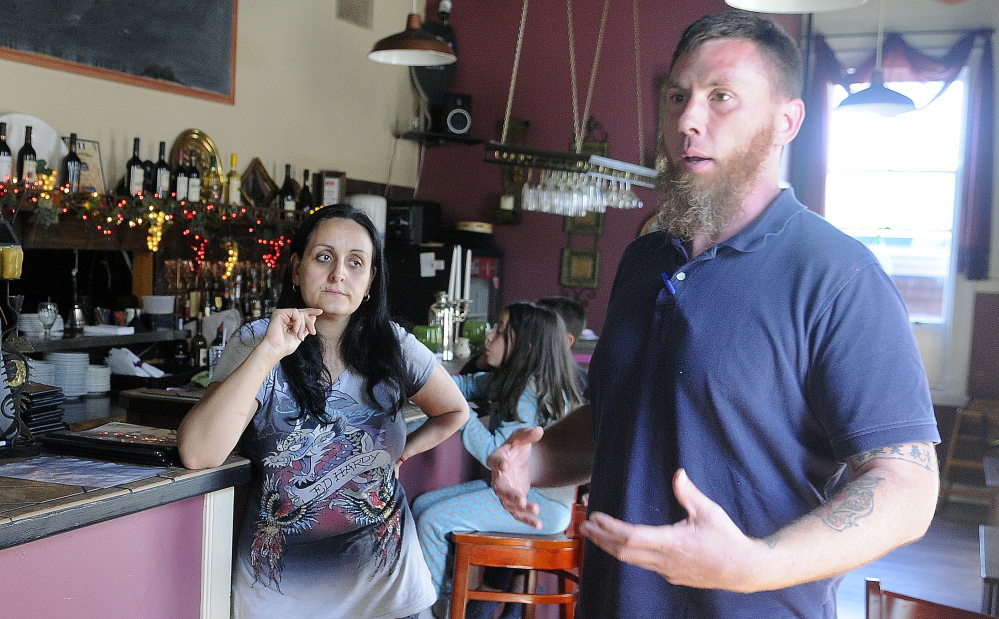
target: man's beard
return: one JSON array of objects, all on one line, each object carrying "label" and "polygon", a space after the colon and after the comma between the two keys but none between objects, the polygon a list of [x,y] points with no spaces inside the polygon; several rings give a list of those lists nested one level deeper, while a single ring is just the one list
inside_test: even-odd
[{"label": "man's beard", "polygon": [[769,151],[773,144],[774,128],[768,125],[758,131],[743,150],[735,152],[728,160],[714,160],[717,168],[714,174],[702,176],[684,171],[666,157],[665,167],[659,178],[662,201],[659,213],[660,228],[687,242],[700,234],[710,239],[724,230],[742,208],[742,201],[753,188],[756,181],[765,166]]}]

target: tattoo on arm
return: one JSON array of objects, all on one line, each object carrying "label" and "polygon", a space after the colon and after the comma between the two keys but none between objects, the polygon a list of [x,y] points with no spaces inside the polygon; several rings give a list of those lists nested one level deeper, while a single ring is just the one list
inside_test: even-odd
[{"label": "tattoo on arm", "polygon": [[858,525],[857,520],[872,513],[874,509],[874,494],[873,489],[885,479],[878,477],[864,477],[849,483],[836,495],[829,501],[812,512],[812,516],[816,517],[822,520],[824,524],[837,531],[842,531]]},{"label": "tattoo on arm", "polygon": [[914,463],[930,471],[937,472],[936,451],[931,442],[901,444],[885,447],[863,453],[848,459],[847,463],[851,474],[859,474],[862,468],[871,461],[879,459],[890,459],[901,460]]}]

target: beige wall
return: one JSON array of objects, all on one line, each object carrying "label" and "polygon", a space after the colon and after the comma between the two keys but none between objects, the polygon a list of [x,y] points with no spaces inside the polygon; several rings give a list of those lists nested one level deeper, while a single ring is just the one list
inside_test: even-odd
[{"label": "beige wall", "polygon": [[[375,0],[374,29],[369,30],[335,19],[335,0],[296,0],[292,2],[238,0],[236,105],[222,104],[0,59],[0,112],[19,112],[40,118],[64,136],[71,132],[100,141],[107,183],[115,183],[121,176],[135,136],[142,139],[142,157],[154,159],[158,141],[167,141],[168,149],[178,134],[189,128],[200,128],[213,139],[228,166],[228,153],[237,152],[241,170],[257,156],[279,183],[286,163],[291,163],[298,178],[304,168],[340,170],[357,179],[386,183],[397,125],[412,116],[412,90],[407,69],[370,62],[365,56],[377,39],[402,29],[413,4],[407,0]],[[392,183],[411,186],[415,183],[416,151],[411,142],[399,141]]]}]

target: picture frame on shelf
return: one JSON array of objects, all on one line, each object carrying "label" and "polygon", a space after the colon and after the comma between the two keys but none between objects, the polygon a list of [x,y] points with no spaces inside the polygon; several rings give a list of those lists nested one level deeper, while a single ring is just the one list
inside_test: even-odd
[{"label": "picture frame on shelf", "polygon": [[343,203],[345,196],[346,172],[327,170],[321,170],[313,173],[313,197],[317,207]]},{"label": "picture frame on shelf", "polygon": [[567,288],[597,288],[599,282],[600,260],[600,252],[596,249],[570,248],[562,249],[562,255],[560,275],[560,284]]},{"label": "picture frame on shelf", "polygon": [[568,234],[581,234],[598,236],[602,234],[604,230],[605,214],[595,211],[590,211],[584,216],[566,216],[564,219],[564,231]]},{"label": "picture frame on shelf", "polygon": [[279,188],[269,174],[259,158],[254,158],[243,173],[241,179],[241,194],[244,201],[252,207],[257,208],[267,207],[273,200]]},{"label": "picture frame on shelf", "polygon": [[[104,194],[106,188],[101,157],[99,141],[77,138],[77,154],[81,161],[80,184],[80,192]],[[61,138],[68,147],[70,139],[67,135]]]}]

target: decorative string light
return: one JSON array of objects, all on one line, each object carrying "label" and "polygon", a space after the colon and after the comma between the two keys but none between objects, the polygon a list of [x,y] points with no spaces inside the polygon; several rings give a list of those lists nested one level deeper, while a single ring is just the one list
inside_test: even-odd
[{"label": "decorative string light", "polygon": [[239,259],[239,247],[235,239],[230,239],[225,242],[226,257],[224,269],[223,279],[230,279],[237,264]]}]

